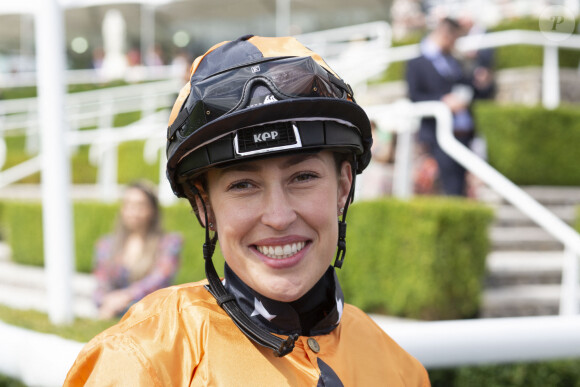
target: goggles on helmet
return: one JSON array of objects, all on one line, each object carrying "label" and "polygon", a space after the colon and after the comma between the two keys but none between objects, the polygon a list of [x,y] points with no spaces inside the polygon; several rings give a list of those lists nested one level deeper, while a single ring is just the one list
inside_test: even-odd
[{"label": "goggles on helmet", "polygon": [[[226,113],[230,113],[245,108],[298,97],[317,98],[335,98],[347,100],[352,100],[352,92],[349,86],[341,80],[321,67],[310,57],[290,57],[270,59],[217,73],[202,80],[196,80],[194,75],[191,81],[192,86],[186,106],[189,116],[185,127],[180,130],[181,136],[186,136],[194,132],[200,127],[218,118]],[[181,122],[177,120],[168,131],[170,139],[180,127]]]}]

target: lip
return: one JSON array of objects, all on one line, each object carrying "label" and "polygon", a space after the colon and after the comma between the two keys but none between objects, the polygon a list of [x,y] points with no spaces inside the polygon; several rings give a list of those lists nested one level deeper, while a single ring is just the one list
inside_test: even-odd
[{"label": "lip", "polygon": [[[250,246],[250,250],[268,267],[274,269],[284,269],[292,267],[302,261],[312,244],[312,240],[301,236],[287,236],[285,237],[261,239]],[[288,257],[289,258],[277,259],[271,258],[259,252],[256,247],[258,245],[276,246],[296,243],[299,242],[305,242],[304,248],[292,256]]]}]

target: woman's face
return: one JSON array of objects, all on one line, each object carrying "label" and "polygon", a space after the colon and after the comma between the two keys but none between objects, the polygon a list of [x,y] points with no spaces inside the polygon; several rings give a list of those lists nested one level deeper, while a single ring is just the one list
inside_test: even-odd
[{"label": "woman's face", "polygon": [[344,206],[352,180],[350,165],[345,161],[338,174],[333,154],[327,150],[319,153],[306,155],[302,154],[248,162],[226,168],[209,170],[207,177],[210,207],[210,219],[216,226],[222,251],[229,266],[245,283],[259,293],[274,300],[288,302],[298,299],[314,286],[327,269],[335,255],[338,235],[337,216],[339,208]]},{"label": "woman's face", "polygon": [[154,210],[146,194],[138,188],[128,188],[125,192],[122,202],[121,209],[121,218],[124,225],[129,232],[143,232],[147,231],[149,227],[154,214]]}]

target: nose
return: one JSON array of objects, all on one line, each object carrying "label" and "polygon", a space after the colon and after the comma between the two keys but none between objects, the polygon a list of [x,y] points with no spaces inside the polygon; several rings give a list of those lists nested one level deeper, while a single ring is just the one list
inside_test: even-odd
[{"label": "nose", "polygon": [[262,208],[262,214],[261,219],[262,223],[276,230],[282,231],[287,229],[296,219],[297,215],[295,210],[287,193],[283,187],[277,185],[266,190]]}]

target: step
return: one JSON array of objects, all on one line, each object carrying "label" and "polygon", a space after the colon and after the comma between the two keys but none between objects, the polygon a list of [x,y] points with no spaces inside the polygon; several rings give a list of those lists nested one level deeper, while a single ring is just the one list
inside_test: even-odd
[{"label": "step", "polygon": [[492,250],[526,250],[545,251],[562,250],[564,245],[546,231],[538,227],[510,227],[492,226],[490,229],[490,238],[492,246]]},{"label": "step", "polygon": [[[44,291],[46,288],[46,277],[44,268],[35,266],[17,264],[9,261],[0,261],[0,284],[22,288],[27,288]],[[80,273],[73,273],[72,286],[74,294],[84,297],[91,297],[96,287],[96,280],[92,274]]]},{"label": "step", "polygon": [[[545,205],[580,205],[580,187],[540,186],[520,186],[521,189],[539,202]],[[477,188],[477,197],[480,201],[492,204],[508,203],[501,195],[485,185],[483,185]]]},{"label": "step", "polygon": [[[44,268],[26,265],[16,264],[10,261],[0,261],[0,303],[16,309],[26,310],[30,309],[48,312],[48,299],[46,289],[46,276]],[[90,318],[97,318],[97,311],[92,299],[92,295],[96,286],[96,281],[93,275],[81,273],[74,273],[72,280],[73,302],[73,312],[75,316]]]},{"label": "step", "polygon": [[[503,204],[495,207],[495,224],[501,226],[536,226],[536,223],[526,215],[518,209],[508,204]],[[572,225],[576,222],[578,207],[579,206],[567,204],[569,205],[554,205],[545,207],[551,212],[566,223]]]},{"label": "step", "polygon": [[538,201],[546,205],[559,204],[565,204],[580,205],[580,187],[568,187],[546,186],[523,186],[522,189]]},{"label": "step", "polygon": [[497,251],[489,254],[486,260],[486,266],[487,272],[485,282],[486,288],[493,288],[503,286],[507,286],[537,284],[559,284],[561,280],[563,260],[563,251],[548,252],[526,251]]},{"label": "step", "polygon": [[525,285],[502,287],[484,290],[480,317],[484,318],[503,317],[534,316],[543,315],[555,315],[559,313],[560,291],[560,285],[556,284],[547,284],[543,285]]},{"label": "step", "polygon": [[[31,288],[10,284],[0,283],[0,303],[15,309],[24,310],[35,310],[48,313],[48,297],[45,289],[39,288]],[[73,314],[78,317],[89,318],[96,318],[98,314],[97,310],[91,298],[80,295],[73,295]]]}]

